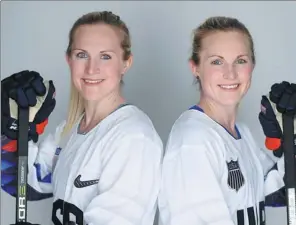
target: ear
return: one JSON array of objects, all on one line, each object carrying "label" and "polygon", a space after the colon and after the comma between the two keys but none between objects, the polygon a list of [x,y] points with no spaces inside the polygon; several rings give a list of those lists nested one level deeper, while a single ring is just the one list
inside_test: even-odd
[{"label": "ear", "polygon": [[128,60],[124,61],[124,65],[123,69],[122,74],[125,74],[131,67],[133,63],[133,55],[131,54]]},{"label": "ear", "polygon": [[196,63],[192,60],[189,60],[189,66],[192,72],[195,77],[199,77],[200,73],[199,68],[199,66],[195,64]]},{"label": "ear", "polygon": [[66,62],[68,63],[69,67],[71,63],[71,60],[67,53],[65,55]]}]

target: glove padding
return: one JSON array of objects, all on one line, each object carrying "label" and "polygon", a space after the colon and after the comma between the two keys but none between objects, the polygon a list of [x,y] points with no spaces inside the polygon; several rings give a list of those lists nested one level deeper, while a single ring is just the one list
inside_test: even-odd
[{"label": "glove padding", "polygon": [[[263,129],[263,131],[266,137],[265,144],[268,149],[273,150],[274,156],[281,157],[283,153],[282,144],[283,127],[282,120],[282,114],[294,115],[295,117],[296,111],[296,84],[291,83],[284,81],[281,83],[277,83],[271,86],[271,90],[268,95],[262,96],[261,103],[261,111],[259,114],[259,120]],[[296,130],[296,121],[294,118],[294,127]]]},{"label": "glove padding", "polygon": [[47,124],[47,119],[52,112],[56,105],[55,94],[55,88],[52,81],[48,81],[44,82],[40,74],[34,71],[22,71],[6,78],[1,81],[1,104],[2,108],[1,113],[1,127],[2,129],[1,134],[6,136],[13,140],[17,139],[18,131],[18,106],[25,108],[29,107],[29,140],[38,141],[38,136],[43,132],[44,128]]}]

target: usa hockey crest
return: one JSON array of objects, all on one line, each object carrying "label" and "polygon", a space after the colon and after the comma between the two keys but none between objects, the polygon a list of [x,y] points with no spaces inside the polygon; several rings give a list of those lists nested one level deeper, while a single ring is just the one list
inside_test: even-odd
[{"label": "usa hockey crest", "polygon": [[228,173],[228,177],[227,181],[230,188],[235,190],[237,191],[244,185],[245,181],[244,177],[242,173],[237,159],[236,161],[233,160],[229,161],[231,162],[225,162],[227,163]]}]

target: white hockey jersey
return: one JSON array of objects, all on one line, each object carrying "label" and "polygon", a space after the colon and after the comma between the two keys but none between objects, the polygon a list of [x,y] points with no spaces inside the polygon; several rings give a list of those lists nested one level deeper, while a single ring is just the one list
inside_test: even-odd
[{"label": "white hockey jersey", "polygon": [[278,163],[278,170],[271,170],[276,161],[257,146],[248,128],[240,123],[236,128],[239,134],[239,138],[234,138],[226,129],[206,115],[201,109],[196,106],[186,111],[176,121],[171,131],[166,148],[164,159],[162,175],[162,183],[159,198],[160,224],[167,225],[265,225],[264,203],[265,197],[284,186],[283,177],[284,166],[281,158]]},{"label": "white hockey jersey", "polygon": [[160,186],[160,179],[163,150],[162,142],[148,116],[134,105],[127,105],[112,113],[87,134],[78,134],[78,124],[73,128],[71,133],[61,139],[60,135],[64,124],[57,128],[55,136],[49,136],[38,146],[30,142],[29,155],[29,171],[28,184],[40,193],[53,193],[54,201],[52,215],[52,221],[53,225],[72,224],[67,222],[72,221],[76,224],[81,225],[85,224],[92,225],[152,225],[157,207],[157,197]]}]

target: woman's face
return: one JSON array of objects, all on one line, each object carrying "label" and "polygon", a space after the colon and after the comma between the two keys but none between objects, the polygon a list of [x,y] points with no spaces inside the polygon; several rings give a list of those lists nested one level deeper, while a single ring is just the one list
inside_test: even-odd
[{"label": "woman's face", "polygon": [[248,38],[240,32],[231,31],[225,32],[220,31],[209,34],[202,41],[202,47],[199,55],[200,57],[200,64],[196,66],[191,63],[194,74],[199,77],[202,89],[201,97],[209,99],[217,104],[225,106],[237,106],[250,87],[253,68],[252,55]]},{"label": "woman's face", "polygon": [[104,24],[96,24],[92,25],[82,25],[75,31],[71,54],[67,59],[70,68],[72,81],[76,88],[85,100],[90,101],[99,101],[113,94],[118,94],[120,91],[120,84],[123,75],[131,65],[131,58],[127,61],[123,61],[123,50],[121,46],[121,38],[119,32],[112,26]]}]

